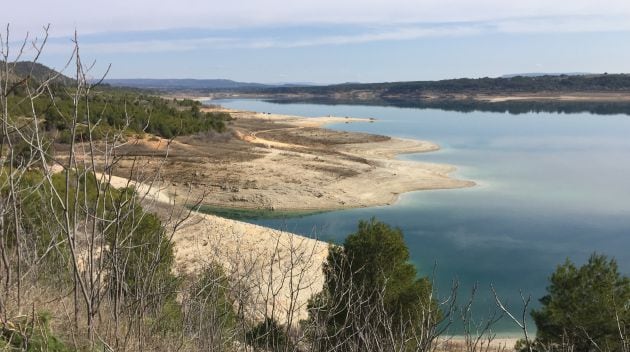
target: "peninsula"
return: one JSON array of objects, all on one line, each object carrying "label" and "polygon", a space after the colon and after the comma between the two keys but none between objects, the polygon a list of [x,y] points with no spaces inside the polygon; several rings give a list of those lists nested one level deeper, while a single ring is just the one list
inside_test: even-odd
[{"label": "peninsula", "polygon": [[117,152],[124,158],[117,164],[116,173],[124,177],[130,168],[138,168],[151,175],[159,175],[160,188],[178,204],[197,204],[222,208],[285,211],[320,211],[392,204],[402,192],[469,187],[475,183],[448,177],[456,169],[452,166],[432,163],[399,160],[395,157],[400,154],[436,151],[440,148],[435,143],[361,133],[336,131],[322,126],[332,123],[379,123],[373,118],[327,117],[311,118],[244,111],[227,110],[219,107],[206,107],[204,112],[228,112],[233,118],[226,133],[206,133],[180,137],[173,141],[149,135],[132,140]]}]

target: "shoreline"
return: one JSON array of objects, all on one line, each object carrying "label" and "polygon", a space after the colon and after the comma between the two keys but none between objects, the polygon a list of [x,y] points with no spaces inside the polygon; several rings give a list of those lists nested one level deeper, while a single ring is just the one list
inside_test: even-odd
[{"label": "shoreline", "polygon": [[205,96],[201,96],[189,93],[176,94],[172,97],[187,98],[201,101],[206,100],[239,99],[251,99],[272,100],[293,101],[298,102],[311,100],[315,101],[322,100],[355,103],[375,101],[398,101],[406,103],[440,102],[449,103],[465,101],[496,103],[511,101],[523,101],[535,103],[548,102],[600,102],[617,103],[630,102],[630,92],[620,91],[592,91],[588,92],[574,91],[550,91],[530,92],[526,91],[518,92],[478,92],[474,91],[442,93],[429,91],[421,93],[381,95],[379,90],[374,91],[358,89],[353,91],[341,92],[336,94],[296,93],[289,93],[283,94],[242,92],[238,93],[223,91],[214,92]]},{"label": "shoreline", "polygon": [[[456,168],[451,165],[398,159],[398,155],[438,151],[440,146],[431,142],[352,132],[345,132],[322,127],[334,123],[378,123],[378,119],[333,116],[307,117],[206,107],[201,111],[227,111],[235,118],[232,128],[232,137],[246,155],[239,160],[227,157],[216,163],[205,158],[204,152],[221,146],[217,143],[200,142],[191,137],[177,140],[171,144],[173,159],[162,173],[166,190],[180,204],[192,204],[207,195],[200,205],[231,210],[261,210],[285,212],[316,212],[389,205],[396,203],[401,194],[416,191],[473,187],[476,183],[449,176]],[[178,159],[179,152],[187,156]]]}]

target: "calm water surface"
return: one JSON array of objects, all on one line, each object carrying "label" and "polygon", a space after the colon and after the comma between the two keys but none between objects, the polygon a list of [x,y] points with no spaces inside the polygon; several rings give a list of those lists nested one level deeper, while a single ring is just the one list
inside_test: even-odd
[{"label": "calm water surface", "polygon": [[[423,274],[430,274],[437,262],[436,284],[441,293],[446,294],[454,278],[461,283],[460,296],[464,296],[476,282],[479,288],[476,316],[479,320],[493,307],[489,289],[492,283],[511,306],[518,307],[520,291],[537,299],[544,294],[548,276],[566,258],[581,264],[595,251],[616,257],[623,273],[630,274],[630,115],[615,115],[532,113],[516,115],[484,112],[463,113],[449,111],[388,107],[300,104],[280,104],[251,100],[231,100],[217,102],[230,108],[310,116],[345,116],[378,118],[376,123],[337,124],[328,127],[349,131],[357,131],[428,140],[438,143],[442,149],[432,153],[405,155],[405,159],[453,164],[459,168],[452,176],[476,181],[478,186],[468,189],[413,192],[403,195],[396,205],[325,213],[296,218],[247,220],[258,224],[341,242],[346,235],[354,231],[359,220],[374,217],[403,229],[413,261]],[[505,320],[497,329],[508,334],[516,329]]]}]

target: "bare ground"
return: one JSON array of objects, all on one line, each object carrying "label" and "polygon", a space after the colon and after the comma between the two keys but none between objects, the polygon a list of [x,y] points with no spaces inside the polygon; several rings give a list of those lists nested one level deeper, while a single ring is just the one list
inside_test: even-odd
[{"label": "bare ground", "polygon": [[123,159],[117,164],[114,174],[128,178],[131,169],[139,170],[131,178],[146,179],[147,175],[156,175],[165,191],[179,203],[194,203],[198,201],[209,206],[245,209],[294,210],[327,210],[392,204],[401,193],[419,190],[469,187],[475,183],[451,178],[447,175],[454,170],[453,166],[399,160],[395,159],[397,154],[436,151],[438,146],[429,142],[391,138],[386,136],[336,131],[320,127],[324,124],[333,122],[360,123],[379,123],[373,119],[337,117],[307,118],[239,111],[230,111],[235,120],[230,123],[229,132],[222,134],[210,133],[181,137],[171,142],[155,137],[135,138],[115,152]]}]

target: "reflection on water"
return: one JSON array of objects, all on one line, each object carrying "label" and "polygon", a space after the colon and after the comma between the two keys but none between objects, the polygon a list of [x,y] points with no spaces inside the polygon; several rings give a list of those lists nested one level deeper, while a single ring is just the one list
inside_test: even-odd
[{"label": "reflection on water", "polygon": [[[594,250],[617,258],[622,272],[630,273],[630,140],[630,115],[531,113],[517,115],[487,112],[461,112],[393,107],[301,104],[274,104],[260,101],[234,100],[220,103],[231,108],[309,116],[335,115],[378,118],[375,124],[343,124],[330,127],[351,131],[359,131],[430,140],[443,146],[439,152],[403,156],[407,159],[454,164],[459,168],[454,176],[476,181],[479,186],[470,189],[415,192],[403,195],[398,203],[392,206],[332,212],[294,218],[248,220],[255,223],[309,235],[315,235],[341,242],[347,234],[354,231],[359,220],[375,217],[403,229],[414,262],[424,274],[430,274],[437,262],[436,283],[440,292],[447,293],[453,279],[459,280],[465,292],[479,282],[479,296],[484,299],[477,308],[478,318],[493,306],[488,287],[492,283],[510,303],[520,303],[519,290],[538,298],[543,295],[548,275],[566,258],[582,264]],[[500,330],[506,332],[513,331],[514,327],[505,321]]]},{"label": "reflection on water", "polygon": [[480,101],[471,99],[461,100],[423,100],[413,101],[394,99],[380,99],[365,101],[342,101],[334,99],[317,98],[298,101],[291,99],[277,99],[268,101],[279,104],[295,104],[296,102],[329,105],[359,105],[382,106],[423,109],[437,109],[446,111],[467,112],[473,112],[478,111],[517,114],[524,114],[538,112],[563,113],[592,113],[602,115],[624,114],[630,112],[630,101],[585,101],[551,100],[529,101],[524,100],[486,101]]},{"label": "reflection on water", "polygon": [[285,219],[290,218],[294,219],[324,213],[324,211],[280,211],[268,209],[243,209],[219,207],[204,205],[199,205],[191,208],[199,212],[217,215],[225,218],[243,221],[268,220],[275,219]]}]

